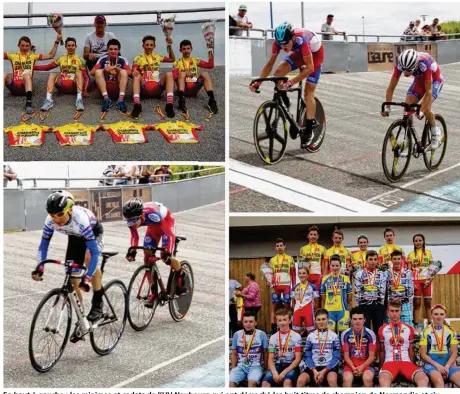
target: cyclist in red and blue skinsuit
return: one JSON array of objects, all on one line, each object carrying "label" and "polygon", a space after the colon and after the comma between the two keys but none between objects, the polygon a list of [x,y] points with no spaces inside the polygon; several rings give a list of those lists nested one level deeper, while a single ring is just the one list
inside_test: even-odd
[{"label": "cyclist in red and blue skinsuit", "polygon": [[[270,73],[281,50],[289,53],[280,64],[277,68],[274,74],[275,77],[282,77],[294,70],[301,69],[298,75],[284,83],[284,88],[288,89],[302,80],[306,79],[305,89],[304,93],[307,109],[305,128],[305,132],[301,134],[301,148],[306,149],[308,145],[314,144],[316,137],[313,132],[316,111],[315,90],[318,83],[324,58],[325,51],[320,39],[314,32],[304,29],[294,29],[290,23],[284,22],[275,29],[275,41],[272,47],[272,53],[270,58],[262,70],[259,78],[266,78]],[[261,84],[256,82],[249,86],[251,91],[256,91]],[[282,96],[283,101],[289,108],[290,102],[285,92]],[[290,136],[295,139],[298,133],[295,133]]]},{"label": "cyclist in red and blue skinsuit", "polygon": [[[131,246],[138,246],[139,240],[138,228],[142,226],[147,226],[143,247],[150,248],[162,247],[166,249],[161,252],[161,259],[175,271],[179,271],[177,293],[182,294],[184,289],[182,285],[184,273],[179,262],[173,256],[175,245],[175,220],[167,207],[158,202],[148,202],[144,203],[140,198],[133,198],[124,204],[123,209],[123,215],[126,219],[129,228],[131,233]],[[151,250],[144,250],[144,260],[147,265],[149,259],[153,254]],[[127,254],[126,259],[129,261],[134,261],[136,254],[135,250]],[[151,306],[147,302],[146,307]]]}]

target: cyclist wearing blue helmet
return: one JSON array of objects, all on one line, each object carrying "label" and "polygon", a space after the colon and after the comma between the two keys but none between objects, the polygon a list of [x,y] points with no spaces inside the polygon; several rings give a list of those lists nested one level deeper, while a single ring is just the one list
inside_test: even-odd
[{"label": "cyclist wearing blue helmet", "polygon": [[[271,57],[261,71],[260,78],[266,78],[270,74],[281,49],[288,54],[280,64],[275,71],[274,76],[279,77],[285,76],[293,70],[300,69],[300,74],[284,83],[284,87],[288,89],[305,78],[306,79],[305,90],[305,99],[307,106],[307,115],[306,130],[301,136],[301,148],[304,149],[310,144],[315,143],[314,139],[313,128],[315,124],[316,103],[314,98],[316,86],[319,80],[324,56],[324,48],[319,37],[314,32],[304,29],[295,29],[289,22],[285,22],[276,28],[274,34],[275,40],[273,44]],[[261,83],[254,83],[249,86],[251,91],[256,91],[259,87]],[[282,97],[285,104],[289,107],[290,101],[285,92]]]}]

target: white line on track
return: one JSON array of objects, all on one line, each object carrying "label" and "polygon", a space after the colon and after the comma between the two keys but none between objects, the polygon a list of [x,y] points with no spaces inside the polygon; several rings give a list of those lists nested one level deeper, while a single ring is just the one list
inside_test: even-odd
[{"label": "white line on track", "polygon": [[277,173],[230,159],[229,181],[233,183],[241,185],[275,199],[315,212],[326,212],[329,214],[350,213],[354,212],[365,213],[378,213],[384,211],[386,208],[365,202],[355,198],[342,194]]},{"label": "white line on track", "polygon": [[180,355],[174,358],[157,365],[156,366],[144,371],[139,374],[134,376],[111,387],[112,388],[121,388],[139,379],[160,369],[174,363],[195,353],[204,348],[220,341],[224,340],[226,336],[224,334],[223,336],[202,344],[194,349],[190,351]]},{"label": "white line on track", "polygon": [[443,173],[458,167],[460,166],[460,163],[457,163],[457,164],[441,170],[433,172],[421,178],[408,182],[397,188],[392,190],[373,197],[367,200],[365,200],[369,203],[376,200],[381,198],[382,197],[389,195],[406,188],[435,176],[439,174]]}]

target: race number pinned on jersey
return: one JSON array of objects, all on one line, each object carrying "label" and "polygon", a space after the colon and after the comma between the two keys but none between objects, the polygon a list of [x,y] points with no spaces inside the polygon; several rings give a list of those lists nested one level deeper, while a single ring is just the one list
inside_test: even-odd
[{"label": "race number pinned on jersey", "polygon": [[16,126],[9,127],[4,129],[4,132],[7,133],[8,141],[8,146],[23,147],[29,147],[40,146],[44,143],[45,133],[49,131],[49,127],[33,124],[29,124],[23,123]]},{"label": "race number pinned on jersey", "polygon": [[173,122],[166,122],[158,124],[153,126],[154,130],[158,130],[169,143],[198,143],[198,136],[197,131],[201,131],[203,128],[203,126],[196,125],[191,123],[179,121]]},{"label": "race number pinned on jersey", "polygon": [[60,146],[88,146],[93,143],[94,135],[95,130],[96,132],[96,127],[91,126],[87,126],[83,124],[79,123],[69,123],[58,127],[57,127],[52,130],[55,134]]},{"label": "race number pinned on jersey", "polygon": [[216,27],[216,20],[212,20],[209,22],[204,23],[201,27],[202,31],[206,44],[206,45],[211,56],[212,55],[214,48],[214,42]]},{"label": "race number pinned on jersey", "polygon": [[172,17],[166,18],[161,18],[159,22],[162,30],[166,38],[166,39],[171,38],[173,29],[174,29],[177,16],[175,13]]},{"label": "race number pinned on jersey", "polygon": [[113,124],[105,125],[100,126],[100,129],[104,130],[109,132],[112,138],[115,143],[128,144],[137,144],[144,143],[148,142],[145,132],[148,126],[139,124],[132,122],[127,121],[123,122],[118,122]]}]

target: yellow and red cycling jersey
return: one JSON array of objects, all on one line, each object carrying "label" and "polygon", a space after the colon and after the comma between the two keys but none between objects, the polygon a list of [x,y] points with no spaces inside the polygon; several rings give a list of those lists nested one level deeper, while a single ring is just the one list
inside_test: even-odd
[{"label": "yellow and red cycling jersey", "polygon": [[13,80],[22,80],[24,74],[28,73],[32,73],[34,69],[34,65],[35,61],[42,59],[43,54],[35,54],[30,52],[25,55],[21,53],[12,53],[4,52],[4,60],[10,60],[12,65],[13,73]]},{"label": "yellow and red cycling jersey", "polygon": [[415,251],[410,252],[407,258],[407,263],[411,265],[414,280],[425,280],[430,278],[429,267],[430,263],[433,259],[431,251],[426,249],[425,249],[424,253],[420,248]]},{"label": "yellow and red cycling jersey", "polygon": [[368,251],[364,251],[358,250],[357,251],[353,251],[351,252],[352,262],[351,260],[352,265],[357,267],[358,269],[365,268],[366,266],[366,255]]},{"label": "yellow and red cycling jersey", "polygon": [[42,71],[46,71],[51,70],[57,67],[60,67],[60,80],[75,80],[75,76],[78,70],[80,70],[85,73],[86,73],[85,61],[77,55],[76,54],[72,55],[65,55],[60,57],[55,61],[51,63],[42,65],[36,65],[33,70]]},{"label": "yellow and red cycling jersey", "polygon": [[269,265],[273,272],[273,284],[276,286],[289,286],[294,285],[296,281],[295,274],[295,266],[293,258],[291,256],[284,254],[278,254],[270,258]]},{"label": "yellow and red cycling jersey", "polygon": [[87,146],[93,143],[94,132],[96,131],[96,127],[91,126],[87,126],[83,124],[79,123],[70,123],[54,128],[53,130],[60,145],[61,146]]},{"label": "yellow and red cycling jersey", "polygon": [[134,58],[133,67],[133,71],[137,70],[140,72],[144,81],[147,82],[151,81],[158,82],[160,81],[160,63],[165,62],[172,62],[172,60],[168,57],[153,53],[149,54],[144,53]]},{"label": "yellow and red cycling jersey", "polygon": [[395,244],[386,244],[380,248],[378,253],[379,255],[379,263],[388,263],[391,269],[392,265],[391,258],[391,253],[396,250],[402,252],[403,256],[403,267],[405,263],[405,257],[404,250],[400,247]]},{"label": "yellow and red cycling jersey", "polygon": [[115,123],[101,126],[101,129],[108,131],[111,135],[112,139],[115,143],[129,144],[133,144],[144,143],[148,142],[145,132],[147,129],[151,129],[152,127],[128,121],[122,121]]},{"label": "yellow and red cycling jersey", "polygon": [[191,123],[185,122],[178,121],[174,122],[164,122],[153,126],[154,130],[158,130],[169,143],[198,143],[198,136],[197,131],[202,130],[204,126],[199,126]]},{"label": "yellow and red cycling jersey", "polygon": [[49,127],[32,124],[21,123],[20,125],[5,128],[3,132],[7,133],[8,141],[8,146],[24,147],[42,146],[45,138],[45,132],[49,132]]},{"label": "yellow and red cycling jersey", "polygon": [[316,274],[321,275],[322,266],[322,262],[325,256],[325,248],[317,243],[310,243],[300,248],[299,257],[307,259],[310,263],[310,274]]},{"label": "yellow and red cycling jersey", "polygon": [[[337,246],[334,245],[326,251],[325,257],[330,263],[330,258],[334,255],[339,255],[341,263],[341,271],[342,273],[346,271],[347,269],[347,264],[351,263],[351,252],[341,245],[337,247]],[[327,268],[328,272],[330,271],[328,266]]]},{"label": "yellow and red cycling jersey", "polygon": [[196,82],[199,74],[198,69],[201,68],[210,69],[214,68],[214,58],[215,57],[211,56],[208,62],[195,58],[191,57],[187,58],[182,57],[173,63],[173,75],[175,79],[178,77],[180,72],[186,72],[190,75],[186,77],[186,82]]}]

